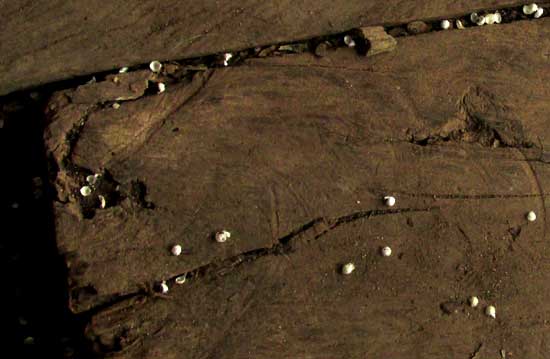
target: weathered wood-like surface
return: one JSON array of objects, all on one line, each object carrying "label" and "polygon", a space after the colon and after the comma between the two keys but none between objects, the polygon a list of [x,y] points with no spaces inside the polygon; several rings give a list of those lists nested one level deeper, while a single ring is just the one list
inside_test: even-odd
[{"label": "weathered wood-like surface", "polygon": [[[94,92],[111,91],[111,98],[141,96],[144,73],[124,74],[118,93],[108,81],[59,93],[51,100],[47,146],[59,163],[64,156],[82,172],[59,171],[57,185],[61,202],[56,207],[58,244],[67,257],[71,274],[73,310],[79,312],[138,291],[145,284],[167,279],[192,270],[192,278],[181,287],[169,281],[171,289],[168,300],[137,295],[95,314],[88,334],[102,352],[115,352],[123,358],[161,357],[166,358],[337,358],[341,357],[430,358],[469,358],[482,343],[477,357],[498,357],[501,348],[519,358],[544,358],[550,349],[547,329],[549,256],[546,196],[550,193],[549,155],[542,147],[550,146],[548,65],[550,56],[550,19],[401,38],[395,51],[366,59],[342,48],[321,59],[303,55],[249,61],[241,66],[200,73],[189,83],[169,84],[167,92],[122,103],[120,110],[96,104]],[[92,219],[80,219],[78,187],[84,183],[85,171],[96,172],[105,167],[113,176],[121,199],[108,209],[97,209]],[[70,152],[64,138],[69,128],[84,122]],[[223,227],[233,234],[227,243],[217,244],[210,235]],[[357,271],[347,278],[337,273],[340,265],[349,261],[356,263]],[[144,199],[135,195],[130,182],[141,180],[148,191]],[[380,197],[390,193],[398,197],[395,209],[385,209]],[[463,302],[472,294],[482,298],[480,309],[468,308]],[[177,242],[191,253],[174,258],[168,249]],[[488,318],[482,313],[487,304],[497,305],[497,320]],[[439,305],[451,301],[457,304],[457,313],[444,314]],[[383,259],[378,252],[385,244],[393,247],[393,257]],[[537,212],[538,221],[528,224],[524,216],[529,209]]]},{"label": "weathered wood-like surface", "polygon": [[0,95],[24,88],[125,66],[145,63],[155,59],[170,60],[296,40],[345,31],[357,26],[402,22],[418,19],[449,16],[479,9],[517,5],[523,2],[515,0],[437,0],[407,1],[399,0],[289,1],[260,1],[256,0],[222,1],[213,0],[195,1],[164,0],[130,1],[125,0],[107,1],[26,0],[8,1],[0,1]]}]

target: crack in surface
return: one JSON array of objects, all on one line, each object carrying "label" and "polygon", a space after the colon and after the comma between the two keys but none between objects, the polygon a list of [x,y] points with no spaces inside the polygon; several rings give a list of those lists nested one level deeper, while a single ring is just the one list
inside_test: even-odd
[{"label": "crack in surface", "polygon": [[81,117],[65,135],[66,149],[62,155],[60,163],[64,170],[66,170],[70,174],[73,172],[78,171],[78,166],[74,165],[71,159],[74,149],[85,126],[89,118],[99,106],[97,103],[88,107],[85,112]]},{"label": "crack in surface", "polygon": [[[195,280],[207,277],[224,276],[243,264],[252,262],[263,257],[273,255],[285,255],[293,251],[292,242],[297,238],[304,237],[306,242],[318,239],[340,226],[360,220],[387,215],[392,215],[404,213],[427,212],[439,210],[439,207],[426,207],[420,208],[378,209],[360,211],[334,218],[319,217],[312,220],[295,229],[286,235],[279,238],[273,246],[256,249],[244,252],[222,260],[217,260],[168,278],[164,281],[172,282],[179,277],[185,276],[187,280]],[[153,291],[155,284],[146,283],[141,290],[126,294],[113,294],[111,299],[80,314],[86,317],[90,317],[97,313],[107,310],[128,301],[130,304],[123,306],[129,306],[140,302],[148,297],[170,298]]]},{"label": "crack in surface", "polygon": [[[358,27],[341,32],[305,38],[275,42],[268,44],[259,44],[255,47],[247,48],[228,49],[223,52],[218,52],[187,58],[175,58],[163,59],[164,62],[175,62],[185,67],[187,65],[191,66],[199,64],[204,65],[208,68],[214,68],[225,67],[222,60],[224,52],[232,52],[234,56],[228,67],[241,65],[247,59],[281,56],[305,52],[314,52],[316,45],[323,43],[329,43],[331,48],[347,47],[343,40],[344,36],[352,34]],[[441,17],[437,18],[414,19],[410,21],[390,24],[372,24],[366,27],[382,26],[391,36],[396,37],[425,35],[432,32],[451,31],[461,31],[453,27],[453,30],[442,30],[440,26]],[[536,21],[549,17],[546,11],[539,19],[524,15],[521,10],[521,6],[508,6],[506,7],[494,7],[482,9],[478,9],[448,17],[450,21],[460,20],[467,24],[467,28],[478,28],[478,26],[471,23],[468,19],[471,12],[484,13],[499,11],[503,18],[501,25],[488,25],[482,26],[500,26],[521,21]],[[98,81],[109,75],[118,74],[118,68],[111,69],[79,75],[77,80],[71,79],[56,81],[29,88],[35,91],[45,89],[63,89],[74,86],[76,81],[81,81],[90,77],[97,77]],[[408,24],[414,21],[428,23],[429,31],[418,33],[410,32],[405,29]],[[194,35],[182,42],[189,40],[189,44],[184,45],[183,50],[193,46],[197,40],[201,41],[209,35],[209,28],[204,34]],[[149,67],[149,62],[130,66],[132,71],[145,69]],[[281,50],[280,47],[292,47],[293,51]],[[538,5],[547,6],[548,2],[544,1]],[[216,28],[220,24],[214,24],[211,28]],[[341,70],[349,70],[344,67],[340,68],[334,67]],[[362,69],[357,71],[370,71]],[[267,49],[268,55],[264,55]],[[324,66],[316,66],[321,68]]]},{"label": "crack in surface", "polygon": [[472,354],[470,355],[470,359],[476,359],[478,354],[479,354],[480,350],[482,349],[483,343],[480,343],[476,348]]},{"label": "crack in surface", "polygon": [[547,193],[525,194],[480,194],[476,195],[458,194],[427,193],[416,193],[400,191],[387,190],[383,192],[408,196],[411,197],[418,197],[438,199],[449,199],[466,200],[475,199],[473,200],[482,199],[499,199],[522,198],[536,198],[543,197]]}]

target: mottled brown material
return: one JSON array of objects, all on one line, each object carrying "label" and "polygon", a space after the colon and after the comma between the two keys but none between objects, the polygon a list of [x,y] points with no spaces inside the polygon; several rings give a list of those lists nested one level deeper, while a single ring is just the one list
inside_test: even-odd
[{"label": "mottled brown material", "polygon": [[[197,73],[192,81],[169,84],[164,94],[146,94],[122,104],[118,111],[95,103],[107,100],[93,90],[104,82],[56,94],[49,105],[48,148],[61,163],[56,186],[67,202],[56,205],[56,237],[70,269],[72,309],[76,312],[95,310],[87,332],[97,351],[121,358],[470,358],[477,349],[479,358],[495,358],[503,348],[512,358],[545,358],[550,349],[547,321],[550,312],[548,274],[550,270],[546,198],[550,193],[550,170],[545,149],[550,146],[548,65],[550,44],[550,18],[399,38],[396,50],[366,58],[342,47],[321,58],[306,54],[248,60],[243,65]],[[97,209],[86,219],[78,189],[87,174],[105,171],[111,175],[120,199],[106,209]],[[166,297],[151,296],[144,288],[167,279],[170,289]],[[217,243],[211,236],[221,228],[232,232],[227,243]],[[349,276],[339,274],[342,263],[353,262],[357,269]],[[175,258],[169,251],[176,242],[189,252]],[[391,193],[398,201],[393,208],[386,208],[381,198]],[[497,320],[483,314],[487,304],[497,306]],[[470,308],[465,301],[474,294],[481,299],[478,308]],[[190,278],[178,287],[172,279],[187,272]],[[537,212],[537,221],[529,224],[524,217],[529,210]],[[380,248],[387,245],[394,251],[390,258],[381,257]],[[67,146],[66,133],[77,127]],[[78,104],[69,99],[83,93]]]}]

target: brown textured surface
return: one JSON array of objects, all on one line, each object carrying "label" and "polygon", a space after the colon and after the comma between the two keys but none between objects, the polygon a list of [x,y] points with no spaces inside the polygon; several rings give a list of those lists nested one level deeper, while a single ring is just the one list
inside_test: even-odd
[{"label": "brown textured surface", "polygon": [[297,2],[288,0],[266,1],[251,0],[229,1],[206,0],[202,1],[151,1],[128,1],[124,0],[106,1],[24,0],[24,1],[0,1],[0,95],[17,90],[50,82],[127,66],[146,63],[152,60],[171,60],[296,40],[345,31],[358,26],[405,22],[412,20],[450,16],[481,9],[518,5],[523,3],[515,0],[437,0],[410,1],[394,0],[389,1],[361,0],[331,1],[310,0]]},{"label": "brown textured surface", "polygon": [[[251,60],[240,66],[198,73],[191,82],[169,84],[166,92],[124,102],[119,110],[96,103],[93,89],[103,87],[118,95],[107,82],[56,94],[50,101],[47,146],[59,163],[74,164],[59,172],[56,185],[62,202],[56,206],[57,242],[70,267],[73,311],[83,311],[119,298],[119,303],[99,309],[93,317],[88,333],[100,352],[115,352],[120,358],[341,358],[469,358],[480,347],[478,357],[498,357],[501,348],[519,358],[543,358],[550,349],[547,335],[549,252],[547,236],[546,196],[550,187],[546,148],[550,141],[548,126],[550,19],[400,38],[395,51],[365,59],[347,48],[330,51],[322,60],[307,54]],[[119,185],[120,200],[87,220],[81,217],[78,189],[87,173],[107,169]],[[171,282],[167,299],[140,294],[141,287],[191,271],[188,282],[180,287]],[[210,236],[222,227],[233,232],[229,242],[216,244]],[[143,182],[148,192],[143,200],[132,195],[132,180]],[[65,133],[83,120],[72,147],[64,145]],[[339,274],[340,265],[352,260],[358,268],[349,278]],[[394,209],[384,208],[381,196],[392,193],[398,198]],[[191,252],[174,258],[168,249],[177,242]],[[474,293],[481,298],[481,308],[471,309],[463,302]],[[491,320],[482,313],[487,304],[497,305],[497,320]],[[393,257],[382,258],[378,250],[388,244],[394,249]],[[538,221],[528,224],[524,216],[529,209],[537,212]],[[127,75],[129,83],[142,81],[138,73]],[[445,315],[442,306],[459,309]],[[75,96],[81,96],[78,105],[70,102]]]}]

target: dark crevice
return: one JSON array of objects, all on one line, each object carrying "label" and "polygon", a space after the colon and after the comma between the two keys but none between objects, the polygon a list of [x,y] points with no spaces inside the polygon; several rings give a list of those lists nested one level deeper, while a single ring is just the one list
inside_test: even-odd
[{"label": "dark crevice", "polygon": [[[107,169],[104,169],[97,174],[81,167],[79,172],[83,174],[79,179],[81,186],[88,186],[93,189],[92,195],[85,197],[76,193],[76,198],[78,199],[83,217],[87,219],[93,218],[97,210],[112,207],[119,205],[122,200],[128,197],[121,189],[121,185],[113,177]],[[152,204],[145,203],[144,198],[146,191],[143,189],[143,193],[139,193],[136,197],[132,197],[132,191],[129,196],[139,205],[145,208],[153,208]],[[96,176],[99,175],[93,184],[87,183],[86,176]]]},{"label": "dark crevice", "polygon": [[96,105],[88,107],[84,114],[73,126],[65,136],[65,141],[67,145],[67,149],[62,158],[60,164],[62,169],[68,172],[68,174],[75,176],[78,175],[81,169],[77,166],[72,163],[71,158],[75,147],[80,137],[81,132],[84,128],[89,117],[98,107]]},{"label": "dark crevice", "polygon": [[139,180],[134,180],[130,182],[129,195],[128,196],[136,203],[141,207],[147,209],[154,209],[155,207],[154,203],[146,200],[147,193],[147,189],[145,183]]},{"label": "dark crevice", "polygon": [[[93,189],[91,196],[83,196],[79,193],[75,193],[75,197],[79,204],[84,219],[93,219],[97,211],[107,208],[114,207],[121,205],[123,201],[128,200],[131,205],[135,208],[139,208],[149,210],[153,210],[156,208],[155,204],[147,199],[147,188],[145,182],[139,179],[134,179],[127,183],[120,183],[112,177],[108,169],[102,169],[99,173],[95,173],[83,167],[79,167],[79,172],[80,176],[75,179],[79,182],[81,186],[88,186]],[[95,183],[91,184],[86,182],[86,177],[90,175],[99,175]]]},{"label": "dark crevice", "polygon": [[[232,58],[224,65],[224,53],[217,53],[191,58],[176,59],[164,61],[162,75],[176,82],[190,78],[196,73],[209,69],[240,65],[247,59],[280,56],[308,52],[319,54],[316,50],[320,44],[326,45],[327,49],[349,46],[344,43],[344,36],[349,35],[355,40],[357,53],[364,56],[369,50],[369,43],[359,35],[358,29],[352,29],[339,33],[320,36],[305,40],[280,42],[269,45],[245,49],[231,50]],[[113,69],[80,76],[18,91],[13,93],[27,97],[29,93],[52,93],[61,89],[74,88],[87,83],[104,81],[109,77],[119,73],[119,69]],[[392,37],[415,36],[432,32],[444,31],[440,25],[442,18],[416,19],[425,24],[425,31],[419,32],[407,29],[407,23],[391,24],[380,24]],[[529,16],[522,13],[522,5],[504,8],[494,8],[478,10],[477,13],[481,15],[498,11],[502,17],[502,23],[494,25],[483,25],[486,26],[498,26],[518,21],[537,20],[550,16],[547,11],[538,19]],[[459,19],[466,27],[479,27],[470,21],[470,13],[464,13],[448,19],[453,23],[453,31],[459,31],[454,23]],[[145,70],[149,69],[149,63],[127,67],[129,71]],[[148,95],[155,95],[156,91],[148,88]],[[171,71],[166,71],[166,67],[173,67]],[[542,7],[548,3],[539,3]]]},{"label": "dark crevice", "polygon": [[520,226],[512,227],[508,229],[508,231],[512,239],[512,241],[516,241],[516,239],[518,239],[521,234],[522,228],[521,224]]},{"label": "dark crevice", "polygon": [[477,359],[477,356],[478,354],[481,350],[483,346],[483,343],[479,343],[476,347],[472,354],[471,354],[469,359]]},{"label": "dark crevice", "polygon": [[325,219],[321,217],[322,218],[317,218],[296,229],[288,234],[278,239],[278,242],[282,245],[287,245],[292,239],[301,234],[309,230],[314,227],[318,224],[322,223],[326,223]]},{"label": "dark crevice", "polygon": [[[470,15],[474,12],[481,16],[497,12],[501,15],[501,21],[500,25],[512,23],[517,21],[538,20],[531,15],[525,15],[522,10],[522,6],[514,6],[515,7],[481,9],[479,10],[473,10],[468,13],[446,18],[419,19],[412,26],[407,26],[410,24],[398,24],[386,26],[388,33],[395,37],[414,36],[433,32],[446,31],[450,31],[454,30],[459,31],[464,30],[457,27],[457,20],[465,28],[473,27],[496,26],[500,24],[486,25],[479,26],[471,20]],[[451,21],[451,30],[446,30],[442,29],[441,24],[442,19]],[[539,19],[549,15],[545,12]],[[544,3],[537,3],[541,6],[544,6]]]}]

